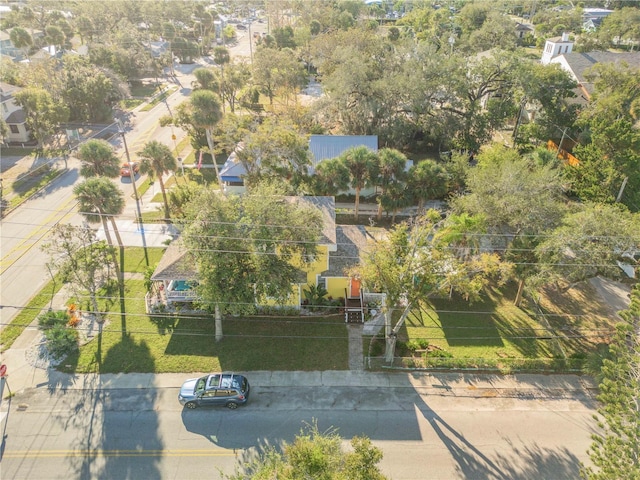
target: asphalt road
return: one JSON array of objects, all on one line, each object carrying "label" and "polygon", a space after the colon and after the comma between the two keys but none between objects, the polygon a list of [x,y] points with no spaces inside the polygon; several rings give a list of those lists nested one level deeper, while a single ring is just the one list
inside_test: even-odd
[{"label": "asphalt road", "polygon": [[315,421],[321,430],[336,429],[345,442],[357,435],[367,435],[383,452],[382,471],[392,479],[578,479],[581,461],[588,461],[587,452],[593,425],[594,402],[590,395],[579,391],[562,391],[556,396],[533,391],[465,389],[453,392],[437,386],[349,387],[306,386],[285,388],[253,385],[250,403],[234,411],[218,408],[183,410],[177,401],[178,388],[104,389],[97,385],[86,385],[84,390],[53,391],[30,389],[15,396],[6,420],[1,465],[2,478],[21,479],[168,479],[209,478],[218,478],[234,472],[238,464],[252,459],[265,448],[292,441],[304,426]]}]

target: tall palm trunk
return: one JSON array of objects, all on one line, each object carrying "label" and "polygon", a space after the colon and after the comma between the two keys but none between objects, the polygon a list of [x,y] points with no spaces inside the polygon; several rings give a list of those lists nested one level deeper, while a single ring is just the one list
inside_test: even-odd
[{"label": "tall palm trunk", "polygon": [[[380,220],[381,220],[383,211],[382,203],[379,198],[378,206],[377,219]],[[382,189],[381,197],[382,196],[384,196],[386,192],[386,189]]]},{"label": "tall palm trunk", "polygon": [[103,226],[105,232],[105,236],[108,244],[111,248],[111,253],[115,268],[118,281],[120,283],[122,280],[119,263],[115,250],[113,248],[113,243],[108,227],[107,220],[101,212],[100,216]]},{"label": "tall palm trunk", "polygon": [[361,187],[356,187],[355,208],[355,217],[357,220],[359,213],[359,204]]},{"label": "tall palm trunk", "polygon": [[522,301],[523,295],[523,291],[525,282],[524,278],[520,278],[518,282],[518,288],[514,302],[514,306],[520,307]]},{"label": "tall palm trunk", "polygon": [[166,219],[170,219],[170,211],[167,197],[164,183],[161,172],[158,176],[158,181],[159,181],[163,198],[165,213],[165,217]]},{"label": "tall palm trunk", "polygon": [[113,215],[109,217],[114,231],[114,233],[118,242],[119,247],[123,248],[123,243],[117,227],[117,225],[115,221],[115,217]]}]

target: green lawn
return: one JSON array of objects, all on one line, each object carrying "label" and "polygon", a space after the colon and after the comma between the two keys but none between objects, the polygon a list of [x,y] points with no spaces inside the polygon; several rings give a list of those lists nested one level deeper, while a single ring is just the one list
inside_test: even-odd
[{"label": "green lawn", "polygon": [[[214,339],[214,319],[208,314],[196,315],[146,314],[144,298],[145,294],[144,279],[126,279],[122,296],[116,288],[101,293],[100,309],[108,313],[108,320],[102,333],[83,346],[78,354],[67,358],[62,364],[64,371],[113,373],[124,372],[188,372],[226,370],[327,370],[348,368],[348,337],[342,316],[314,317],[231,317],[223,319],[224,339],[218,343]],[[515,368],[557,370],[580,367],[578,354],[590,351],[600,338],[576,338],[575,329],[603,328],[611,324],[611,312],[595,305],[592,300],[595,296],[588,285],[572,289],[571,297],[541,291],[540,311],[526,305],[523,309],[513,306],[514,286],[490,291],[482,301],[471,304],[457,297],[432,300],[408,319],[398,336],[397,353],[403,353],[405,366],[484,369],[511,371]],[[62,287],[60,280],[47,284],[3,332],[0,340],[2,351],[8,349],[15,339],[48,305],[52,295]],[[124,252],[124,272],[145,273],[148,263],[154,268],[162,255],[161,248],[147,248],[147,259],[143,248],[127,247]],[[419,339],[426,340],[432,353],[449,355],[444,358],[423,357],[424,351],[412,356],[405,343]],[[563,311],[579,312],[578,317],[562,315]],[[373,355],[381,355],[380,347],[374,342]],[[365,354],[369,351],[370,339],[364,338]]]},{"label": "green lawn", "polygon": [[524,311],[514,306],[510,290],[492,291],[481,301],[470,304],[461,299],[437,299],[430,301],[431,305],[410,316],[406,323],[406,339],[426,339],[429,343],[451,353],[457,358],[548,358],[553,356],[553,351],[547,339],[551,333]]},{"label": "green lawn", "polygon": [[348,369],[348,345],[347,332],[341,316],[325,318],[307,317],[268,318],[244,317],[224,319],[223,324],[225,336],[222,341],[216,342],[214,336],[214,321],[211,315],[191,316],[149,315],[145,314],[143,281],[128,280],[126,286],[123,312],[118,312],[120,303],[102,304],[114,312],[108,316],[108,323],[101,335],[82,347],[80,353],[66,359],[63,363],[65,371],[110,373],[127,372],[189,372],[227,370],[245,371],[258,370],[319,370]]}]

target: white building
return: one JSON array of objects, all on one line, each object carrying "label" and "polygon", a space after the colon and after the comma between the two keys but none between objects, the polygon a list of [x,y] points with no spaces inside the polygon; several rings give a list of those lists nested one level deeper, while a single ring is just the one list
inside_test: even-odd
[{"label": "white building", "polygon": [[563,54],[571,53],[573,48],[573,41],[569,40],[569,33],[563,33],[561,37],[555,37],[551,38],[546,41],[541,60],[541,64],[549,64],[553,58]]},{"label": "white building", "polygon": [[0,81],[0,108],[2,112],[2,117],[9,129],[9,133],[5,141],[12,143],[24,143],[30,140],[30,135],[26,125],[26,115],[23,109],[14,102],[14,95],[22,89],[20,88]]}]

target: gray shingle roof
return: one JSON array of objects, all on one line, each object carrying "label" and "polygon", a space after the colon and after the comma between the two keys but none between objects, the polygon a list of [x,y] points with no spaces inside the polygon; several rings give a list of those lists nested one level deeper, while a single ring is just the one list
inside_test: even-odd
[{"label": "gray shingle roof", "polygon": [[16,110],[11,113],[5,120],[6,123],[10,125],[13,124],[13,125],[24,124],[26,121],[26,114],[24,110],[20,109],[21,110]]},{"label": "gray shingle roof", "polygon": [[290,197],[286,197],[291,201],[303,205],[307,205],[319,210],[322,216],[323,223],[322,236],[318,243],[322,245],[332,245],[336,243],[335,205],[335,199],[331,196],[311,196],[297,197],[294,196]]},{"label": "gray shingle roof", "polygon": [[618,64],[624,62],[633,67],[640,67],[640,52],[625,52],[619,53],[598,51],[584,53],[572,52],[564,55],[565,60],[580,84],[591,94],[593,91],[593,84],[587,81],[584,76],[585,72],[590,68],[599,63]]},{"label": "gray shingle roof", "polygon": [[195,261],[191,257],[188,251],[181,240],[179,239],[169,245],[157,266],[150,280],[158,281],[161,280],[197,280],[198,276]]},{"label": "gray shingle roof", "polygon": [[370,241],[374,241],[374,237],[369,234],[364,226],[360,225],[338,225],[336,228],[337,252],[330,252],[329,263],[329,268],[321,274],[326,277],[342,277],[346,275],[345,271],[359,263],[360,255],[362,250]]}]

